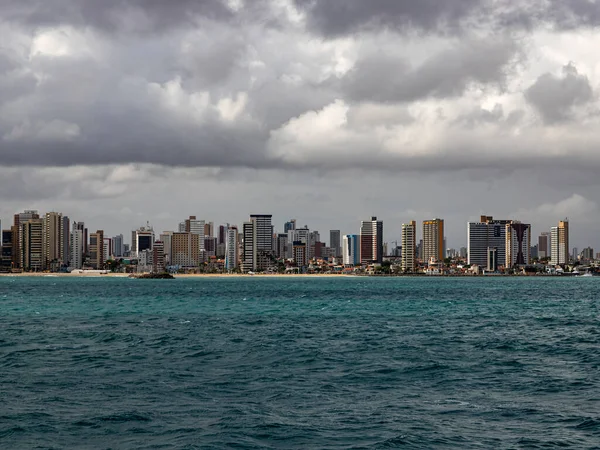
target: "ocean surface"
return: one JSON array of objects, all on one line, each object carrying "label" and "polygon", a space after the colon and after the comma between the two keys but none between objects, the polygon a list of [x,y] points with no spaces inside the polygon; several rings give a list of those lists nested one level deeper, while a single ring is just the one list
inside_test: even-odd
[{"label": "ocean surface", "polygon": [[4,277],[0,279],[0,448],[155,449],[166,448],[366,449],[393,448],[438,449],[505,449],[600,448],[600,278],[376,278],[209,278],[166,280],[30,278]]}]

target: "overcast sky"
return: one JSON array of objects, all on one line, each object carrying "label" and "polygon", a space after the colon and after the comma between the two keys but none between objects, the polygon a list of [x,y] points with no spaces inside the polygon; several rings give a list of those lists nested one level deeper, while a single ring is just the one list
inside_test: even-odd
[{"label": "overcast sky", "polygon": [[572,246],[600,248],[599,172],[600,168],[600,66],[597,55],[600,44],[600,2],[589,0],[183,0],[0,0],[0,216],[6,229],[14,213],[24,209],[57,210],[110,234],[130,234],[130,230],[150,221],[158,231],[173,229],[189,214],[216,223],[240,224],[252,213],[272,213],[277,228],[292,217],[327,236],[330,228],[356,234],[360,221],[376,215],[385,221],[385,241],[399,240],[401,223],[438,217],[445,218],[449,247],[466,245],[466,222],[484,214],[532,223],[535,237],[565,217],[570,218]]}]

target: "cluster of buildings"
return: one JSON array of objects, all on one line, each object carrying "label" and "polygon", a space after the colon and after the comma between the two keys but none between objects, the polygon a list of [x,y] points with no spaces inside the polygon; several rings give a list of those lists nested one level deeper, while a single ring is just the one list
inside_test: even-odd
[{"label": "cluster of buildings", "polygon": [[14,215],[11,227],[2,230],[0,271],[64,271],[85,270],[145,272],[183,271],[240,272],[244,273],[292,271],[301,273],[309,271],[353,273],[362,272],[372,273],[382,266],[393,267],[395,273],[442,273],[450,264],[486,272],[504,272],[542,262],[550,266],[565,266],[574,260],[591,261],[595,258],[592,248],[569,253],[569,224],[567,220],[560,221],[557,226],[541,234],[533,246],[531,225],[514,220],[497,220],[490,216],[482,216],[479,221],[467,223],[467,246],[457,250],[446,248],[444,220],[438,218],[422,222],[420,240],[416,221],[401,225],[401,243],[395,242],[392,248],[383,240],[383,222],[375,217],[361,222],[359,234],[342,234],[340,230],[330,230],[328,246],[318,231],[298,226],[296,220],[286,222],[281,232],[275,232],[271,215],[252,215],[240,227],[227,224],[218,226],[191,216],[180,222],[176,231],[167,231],[157,234],[149,224],[132,231],[130,241],[125,243],[123,235],[108,237],[102,229],[90,233],[84,222],[73,222],[60,212],[51,212],[41,215],[36,211],[28,210]]}]

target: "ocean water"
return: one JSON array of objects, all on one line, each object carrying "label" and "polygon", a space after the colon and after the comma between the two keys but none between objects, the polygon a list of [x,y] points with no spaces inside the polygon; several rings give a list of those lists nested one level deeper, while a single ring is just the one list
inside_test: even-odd
[{"label": "ocean water", "polygon": [[0,449],[35,448],[129,448],[368,449],[391,448],[446,449],[495,448],[499,449],[600,448],[600,278],[480,278],[476,279],[372,278],[316,279],[212,278],[168,280],[29,278],[0,278]]}]

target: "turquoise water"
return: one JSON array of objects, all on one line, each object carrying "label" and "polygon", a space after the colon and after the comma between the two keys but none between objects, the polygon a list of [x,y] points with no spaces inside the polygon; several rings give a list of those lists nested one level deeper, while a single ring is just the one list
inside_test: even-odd
[{"label": "turquoise water", "polygon": [[376,279],[367,278],[321,279],[202,278],[182,280],[74,279],[46,278],[0,278],[0,448],[9,448],[459,448],[600,448],[600,278]]}]

